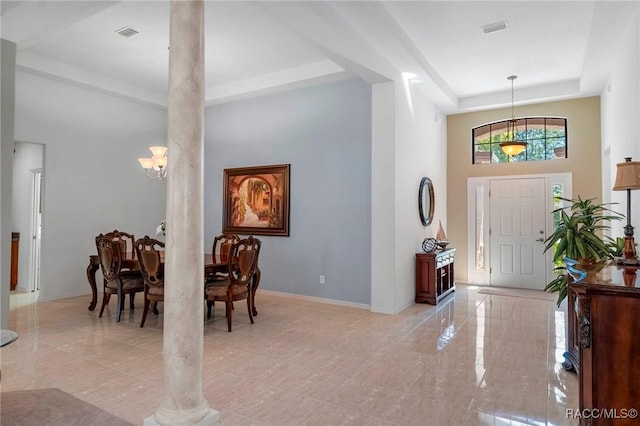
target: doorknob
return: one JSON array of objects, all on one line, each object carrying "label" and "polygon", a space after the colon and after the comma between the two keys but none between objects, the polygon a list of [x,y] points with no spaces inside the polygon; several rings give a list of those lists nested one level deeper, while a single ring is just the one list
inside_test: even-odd
[{"label": "doorknob", "polygon": [[541,237],[541,238],[535,240],[539,242],[544,242],[544,238]]}]

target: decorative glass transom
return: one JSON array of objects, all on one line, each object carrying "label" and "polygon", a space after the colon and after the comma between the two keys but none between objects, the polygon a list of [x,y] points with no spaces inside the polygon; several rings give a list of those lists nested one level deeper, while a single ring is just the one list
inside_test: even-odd
[{"label": "decorative glass transom", "polygon": [[515,140],[527,142],[526,148],[522,153],[512,156],[507,155],[501,148],[500,143],[507,141],[510,136],[508,132],[508,124],[512,121],[509,119],[482,125],[472,129],[472,154],[473,164],[479,164],[515,162],[562,159],[567,158],[567,119],[556,117],[527,117],[516,119]]}]

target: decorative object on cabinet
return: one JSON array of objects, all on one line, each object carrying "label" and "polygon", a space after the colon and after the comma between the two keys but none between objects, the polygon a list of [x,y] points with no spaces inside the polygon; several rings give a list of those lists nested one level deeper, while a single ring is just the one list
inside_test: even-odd
[{"label": "decorative object on cabinet", "polygon": [[[635,384],[640,383],[640,340],[636,338],[640,333],[640,324],[637,320],[640,315],[640,289],[634,285],[629,286],[625,281],[626,276],[635,274],[638,267],[632,266],[618,266],[612,261],[599,273],[590,275],[582,281],[569,283],[568,340],[565,367],[574,367],[578,373],[579,387],[579,408],[581,412],[591,412],[595,409],[615,411],[619,414],[624,410],[635,409],[640,401],[640,388]],[[596,426],[613,424],[617,426],[636,425],[638,420],[630,416],[616,418],[615,423],[607,416],[580,418],[579,424]]]},{"label": "decorative object on cabinet", "polygon": [[449,243],[447,239],[446,234],[443,228],[441,221],[439,221],[439,228],[436,235],[436,238],[438,245],[441,249],[445,249]]},{"label": "decorative object on cabinet", "polygon": [[275,165],[224,169],[223,212],[223,233],[235,234],[289,236],[289,205],[290,164]]},{"label": "decorative object on cabinet", "polygon": [[432,222],[434,213],[435,201],[434,188],[431,180],[427,177],[423,177],[420,183],[418,197],[419,214],[421,221],[424,226],[428,226]]},{"label": "decorative object on cabinet", "polygon": [[607,236],[598,236],[601,232],[609,228],[608,221],[621,219],[622,215],[607,208],[607,204],[595,204],[592,199],[581,199],[579,196],[577,200],[558,198],[570,204],[553,211],[554,221],[557,225],[554,231],[545,241],[544,252],[553,249],[554,253],[553,258],[555,278],[546,285],[545,291],[552,293],[558,292],[557,306],[567,297],[567,267],[562,263],[565,257],[577,260],[576,268],[587,271],[600,261],[611,259],[616,248],[616,241]]},{"label": "decorative object on cabinet", "polygon": [[588,276],[600,272],[608,261],[609,260],[605,258],[598,260],[592,259],[584,260],[580,262],[572,258],[565,257],[563,262],[568,273],[575,283],[584,280]]},{"label": "decorative object on cabinet", "polygon": [[429,253],[433,252],[437,249],[438,245],[437,239],[433,238],[425,238],[422,243],[422,249],[425,253]]},{"label": "decorative object on cabinet", "polygon": [[416,253],[416,292],[415,303],[425,303],[436,304],[443,298],[455,290],[454,264],[455,248],[442,251],[429,253]]},{"label": "decorative object on cabinet", "polygon": [[624,257],[620,259],[619,263],[634,265],[640,264],[636,254],[634,238],[634,228],[631,224],[631,190],[640,189],[640,162],[633,162],[631,157],[626,157],[625,162],[617,164],[617,171],[615,183],[613,190],[618,191],[626,190],[627,196],[627,216],[626,214],[627,223],[624,229],[624,242],[623,253]]}]

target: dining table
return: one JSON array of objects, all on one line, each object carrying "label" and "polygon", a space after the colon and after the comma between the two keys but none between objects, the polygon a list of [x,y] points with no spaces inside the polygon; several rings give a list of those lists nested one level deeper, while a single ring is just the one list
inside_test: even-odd
[{"label": "dining table", "polygon": [[[204,253],[204,269],[203,282],[205,276],[221,272],[227,272],[229,261],[227,254],[220,254]],[[93,311],[97,304],[97,297],[98,295],[96,281],[96,273],[100,266],[99,258],[97,254],[89,255],[89,263],[86,272],[92,295],[88,310]],[[252,312],[254,316],[258,315],[255,305],[255,294],[260,282],[261,272],[258,266],[256,268],[251,283],[251,300],[250,300]],[[140,270],[139,263],[131,253],[127,253],[126,257],[122,261],[122,268],[133,270]],[[164,251],[161,252],[161,262],[164,262]]]}]

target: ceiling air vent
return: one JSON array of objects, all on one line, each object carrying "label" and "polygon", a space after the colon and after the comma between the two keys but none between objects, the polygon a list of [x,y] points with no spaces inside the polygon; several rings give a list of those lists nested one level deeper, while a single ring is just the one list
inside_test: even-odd
[{"label": "ceiling air vent", "polygon": [[507,23],[506,21],[502,21],[500,22],[494,23],[482,26],[481,28],[482,28],[484,34],[488,34],[500,31],[506,30],[507,28]]},{"label": "ceiling air vent", "polygon": [[137,31],[131,28],[132,27],[125,26],[115,31],[116,33],[120,35],[128,38],[133,36],[139,33],[139,31]]}]

